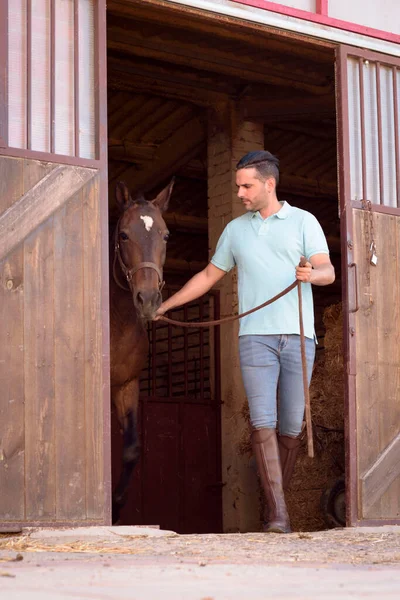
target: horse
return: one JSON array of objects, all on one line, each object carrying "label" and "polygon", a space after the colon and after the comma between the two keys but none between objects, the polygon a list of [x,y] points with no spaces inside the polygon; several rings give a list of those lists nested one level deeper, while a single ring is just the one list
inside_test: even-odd
[{"label": "horse", "polygon": [[174,179],[151,201],[146,200],[143,194],[138,193],[132,197],[125,182],[118,182],[116,186],[116,201],[119,212],[119,218],[110,245],[110,369],[111,399],[116,411],[123,438],[122,472],[112,496],[112,523],[119,522],[121,508],[126,504],[128,486],[140,454],[140,448],[137,430],[137,414],[139,398],[139,379],[141,371],[145,367],[148,351],[147,321],[151,321],[162,301],[163,270],[169,233],[162,215],[167,209],[174,183]]}]

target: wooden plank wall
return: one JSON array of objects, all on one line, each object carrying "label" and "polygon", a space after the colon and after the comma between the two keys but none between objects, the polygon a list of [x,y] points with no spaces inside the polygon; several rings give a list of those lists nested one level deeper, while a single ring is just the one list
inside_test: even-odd
[{"label": "wooden plank wall", "polygon": [[374,212],[373,220],[379,265],[375,267],[369,265],[370,226],[367,211],[354,210],[354,241],[358,271],[359,300],[360,308],[356,315],[356,341],[357,363],[356,388],[357,418],[357,435],[360,515],[365,519],[397,519],[400,512],[400,444],[394,443],[400,432],[400,289],[399,284],[400,262],[400,217]]},{"label": "wooden plank wall", "polygon": [[[102,368],[101,285],[99,193],[99,179],[96,172],[70,174],[76,185],[70,198],[54,198],[55,212],[49,216],[0,262],[0,306],[2,326],[0,330],[0,373],[2,392],[0,402],[0,521],[43,522],[49,523],[104,522],[108,517],[105,513],[104,462],[103,452],[104,426]],[[0,224],[6,210],[58,165],[29,160],[0,157]]]},{"label": "wooden plank wall", "polygon": [[[24,365],[22,349],[24,341],[23,336],[23,249],[17,248],[0,263],[0,316],[1,320],[0,335],[0,384],[2,392],[0,403],[0,503],[2,517],[11,520],[19,520],[24,518],[25,505],[24,494],[24,471],[25,429],[24,406]],[[2,214],[23,194],[23,179],[21,175],[21,164],[17,161],[5,161],[0,158],[0,209]]]}]

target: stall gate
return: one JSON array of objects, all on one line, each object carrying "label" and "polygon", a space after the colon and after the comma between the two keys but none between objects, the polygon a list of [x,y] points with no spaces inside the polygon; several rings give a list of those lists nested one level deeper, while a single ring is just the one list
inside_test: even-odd
[{"label": "stall gate", "polygon": [[[219,329],[186,329],[159,322],[149,326],[150,346],[147,371],[142,376],[139,414],[138,418],[142,449],[141,458],[130,487],[128,502],[122,513],[121,524],[153,524],[182,533],[206,533],[222,531],[221,437],[220,428],[220,348]],[[213,291],[184,307],[170,311],[169,316],[174,319],[186,321],[210,320],[219,318],[219,292]],[[115,418],[113,420],[113,475],[117,478],[121,463],[121,438]]]},{"label": "stall gate", "polygon": [[347,317],[345,337],[347,378],[347,495],[348,525],[400,523],[400,271],[400,59],[342,46],[338,52],[338,104],[340,179],[343,254],[344,298]]}]

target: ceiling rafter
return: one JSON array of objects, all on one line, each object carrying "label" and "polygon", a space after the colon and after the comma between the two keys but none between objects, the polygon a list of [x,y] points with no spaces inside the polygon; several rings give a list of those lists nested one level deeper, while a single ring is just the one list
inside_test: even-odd
[{"label": "ceiling rafter", "polygon": [[219,83],[215,78],[197,73],[196,76],[185,71],[154,64],[133,64],[130,59],[110,56],[109,60],[108,75],[108,82],[109,88],[118,91],[133,91],[137,93],[152,93],[167,98],[186,101],[204,107],[211,108],[226,100],[235,90],[234,85],[228,84],[219,78]]},{"label": "ceiling rafter", "polygon": [[[108,46],[110,50],[121,52],[129,56],[151,59],[183,66],[198,70],[215,72],[246,81],[266,82],[297,89],[305,90],[312,94],[325,94],[332,90],[333,82],[325,70],[319,72],[309,66],[305,73],[303,62],[286,59],[277,56],[268,58],[260,57],[250,57],[239,50],[233,54],[233,49],[222,51],[217,44],[207,43],[200,44],[201,52],[199,52],[199,43],[195,44],[190,40],[177,42],[153,36],[153,39],[143,34],[137,29],[129,32],[123,27],[110,27],[108,34]],[[258,52],[257,48],[253,48],[253,53]]]},{"label": "ceiling rafter", "polygon": [[253,44],[256,38],[260,52],[264,50],[278,52],[285,55],[296,56],[319,63],[332,64],[332,58],[334,51],[334,45],[316,40],[311,41],[305,36],[300,40],[301,35],[294,38],[290,32],[280,31],[279,33],[265,26],[254,22],[238,23],[233,19],[227,17],[212,15],[185,7],[173,6],[169,3],[163,3],[158,0],[130,0],[129,4],[124,0],[107,0],[108,22],[114,17],[125,19],[131,17],[137,22],[151,23],[157,27],[160,22],[165,26],[171,26],[180,28],[188,32],[203,33],[216,38]]},{"label": "ceiling rafter", "polygon": [[[147,190],[155,187],[162,182],[178,172],[180,167],[199,154],[204,146],[206,141],[206,126],[199,117],[194,117],[180,128],[173,132],[169,138],[159,145],[156,158],[148,163],[143,169],[138,170],[136,166],[128,167],[119,177],[125,181],[131,190]],[[115,180],[111,178],[110,185],[115,184]]]}]

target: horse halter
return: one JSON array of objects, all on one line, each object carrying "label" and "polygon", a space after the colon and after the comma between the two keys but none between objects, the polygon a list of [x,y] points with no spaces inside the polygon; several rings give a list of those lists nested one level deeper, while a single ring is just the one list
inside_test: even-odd
[{"label": "horse halter", "polygon": [[[140,263],[135,267],[128,269],[122,259],[119,242],[119,229],[120,219],[119,219],[115,230],[114,249],[113,274],[114,280],[120,288],[127,291],[132,290],[132,280],[134,275],[140,270],[146,268],[153,269],[157,273],[159,281],[158,288],[160,293],[165,285],[165,283],[162,270],[153,262],[146,261]],[[115,267],[117,258],[122,271],[125,276],[128,283],[128,287],[123,286],[118,279]]]}]

